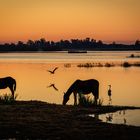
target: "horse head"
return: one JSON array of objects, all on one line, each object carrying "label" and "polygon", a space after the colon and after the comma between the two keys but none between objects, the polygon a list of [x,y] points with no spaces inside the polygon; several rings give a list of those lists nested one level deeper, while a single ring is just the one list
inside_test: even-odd
[{"label": "horse head", "polygon": [[66,105],[67,101],[68,103],[69,98],[70,97],[66,95],[68,94],[64,93],[63,99],[63,103],[61,104]]}]

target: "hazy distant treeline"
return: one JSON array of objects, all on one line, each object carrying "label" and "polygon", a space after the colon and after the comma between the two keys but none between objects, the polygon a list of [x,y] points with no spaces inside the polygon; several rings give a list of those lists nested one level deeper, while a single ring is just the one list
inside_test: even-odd
[{"label": "hazy distant treeline", "polygon": [[41,39],[33,41],[34,40],[29,40],[25,43],[21,41],[18,41],[18,43],[10,43],[0,44],[0,52],[4,52],[27,51],[62,51],[79,50],[86,50],[90,51],[96,50],[100,51],[101,50],[140,50],[140,41],[138,40],[133,44],[129,45],[121,44],[117,44],[114,42],[110,44],[106,44],[101,41],[102,40],[97,41],[94,39],[87,38],[82,40],[78,39],[65,40],[61,40],[57,42],[51,41],[47,41],[43,38],[41,38]]}]

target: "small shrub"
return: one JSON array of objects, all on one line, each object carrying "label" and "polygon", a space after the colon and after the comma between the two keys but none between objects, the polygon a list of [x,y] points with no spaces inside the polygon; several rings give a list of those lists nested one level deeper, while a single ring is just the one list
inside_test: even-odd
[{"label": "small shrub", "polygon": [[125,62],[121,65],[124,67],[130,67],[132,65],[127,62]]},{"label": "small shrub", "polygon": [[134,54],[131,54],[130,57],[133,58],[135,57]]}]

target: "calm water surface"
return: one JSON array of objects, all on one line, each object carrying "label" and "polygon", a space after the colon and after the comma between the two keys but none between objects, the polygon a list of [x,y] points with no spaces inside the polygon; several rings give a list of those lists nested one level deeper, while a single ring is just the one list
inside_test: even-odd
[{"label": "calm water surface", "polygon": [[[102,99],[104,104],[109,104],[109,100],[107,95],[108,85],[111,84],[112,86],[112,105],[129,105],[140,106],[140,88],[139,84],[140,80],[140,67],[133,67],[127,68],[119,67],[109,67],[111,68],[104,67],[82,68],[77,67],[78,63],[93,62],[106,62],[121,63],[125,61],[134,62],[140,62],[140,58],[127,58],[128,55],[129,57],[132,53],[136,55],[140,55],[140,52],[99,52],[83,54],[69,54],[65,52],[60,53],[4,53],[0,54],[0,77],[11,76],[15,78],[17,82],[17,88],[16,92],[19,100],[39,100],[51,103],[62,104],[63,93],[66,92],[69,87],[75,80],[79,79],[84,80],[93,78],[98,80],[100,83],[100,99]],[[52,70],[56,67],[59,67],[54,75],[50,74],[47,70]],[[9,89],[3,89],[5,90],[0,90],[0,94],[10,93]],[[73,97],[71,94],[68,104],[73,104]],[[55,88],[49,86],[54,83]]]},{"label": "calm water surface", "polygon": [[[133,110],[123,110],[112,113],[108,113],[96,116],[97,117],[104,122],[117,124],[132,125],[136,126],[140,126],[140,109],[137,109]],[[88,116],[95,117],[95,115],[94,115],[90,115]]]}]

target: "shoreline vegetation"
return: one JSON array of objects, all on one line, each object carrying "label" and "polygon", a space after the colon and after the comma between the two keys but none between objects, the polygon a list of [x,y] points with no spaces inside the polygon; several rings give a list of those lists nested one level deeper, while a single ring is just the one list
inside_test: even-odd
[{"label": "shoreline vegetation", "polygon": [[140,40],[136,40],[133,44],[118,44],[115,42],[113,42],[109,44],[104,43],[102,40],[98,40],[91,38],[88,37],[84,39],[73,39],[67,40],[53,41],[49,41],[44,38],[42,38],[38,40],[29,40],[26,42],[19,41],[16,43],[8,43],[0,44],[0,52],[25,52],[32,51],[36,52],[53,51],[61,51],[76,52],[80,53],[79,52],[85,53],[87,51],[125,51],[130,50],[128,51],[135,50],[140,50]]},{"label": "shoreline vegetation", "polygon": [[122,140],[127,139],[139,139],[140,135],[140,127],[124,125],[120,124],[113,124],[105,123],[98,119],[88,116],[88,114],[94,114],[98,115],[104,113],[114,112],[119,110],[134,109],[140,109],[140,107],[118,106],[106,106],[90,107],[86,107],[69,105],[63,106],[64,105],[50,104],[45,102],[37,101],[16,101],[11,104],[7,105],[7,104],[0,103],[0,138],[3,139],[49,139],[53,140],[57,139],[65,139],[70,140],[77,139],[88,139],[105,138],[115,140],[120,139]]},{"label": "shoreline vegetation", "polygon": [[101,62],[93,63],[95,62],[91,63],[87,62],[88,63],[83,63],[77,64],[77,67],[82,68],[82,67],[86,68],[101,67],[111,67],[120,66],[126,68],[133,66],[134,67],[140,67],[140,62],[128,62],[126,61],[124,62],[120,63],[122,62],[118,63],[120,62],[115,63],[111,62],[107,62],[103,63]]}]

